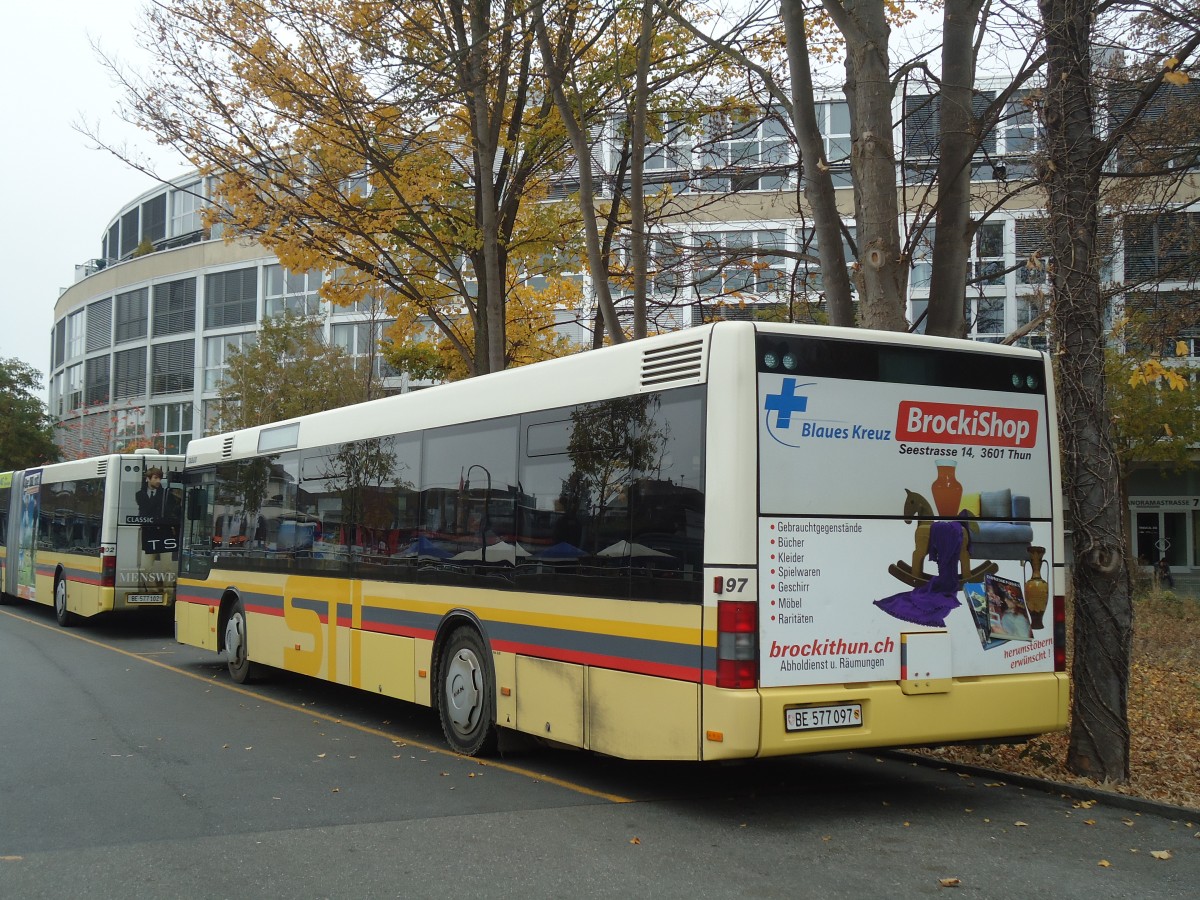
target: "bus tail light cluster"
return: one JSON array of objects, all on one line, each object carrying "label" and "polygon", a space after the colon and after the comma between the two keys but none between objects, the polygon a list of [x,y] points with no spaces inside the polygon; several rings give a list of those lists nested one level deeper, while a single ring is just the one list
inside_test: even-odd
[{"label": "bus tail light cluster", "polygon": [[1055,672],[1066,672],[1066,626],[1065,599],[1063,595],[1055,595],[1053,599],[1053,614],[1054,666]]},{"label": "bus tail light cluster", "polygon": [[100,587],[115,587],[116,583],[116,557],[115,553],[102,553],[101,560]]},{"label": "bus tail light cluster", "polygon": [[717,601],[717,622],[718,628],[716,686],[723,688],[751,689],[757,687],[757,603],[752,601]]}]

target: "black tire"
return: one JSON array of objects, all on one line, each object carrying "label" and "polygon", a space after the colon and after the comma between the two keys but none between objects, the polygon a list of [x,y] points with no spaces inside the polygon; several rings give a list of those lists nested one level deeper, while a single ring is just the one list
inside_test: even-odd
[{"label": "black tire", "polygon": [[250,661],[248,654],[247,617],[242,600],[238,599],[233,603],[225,623],[224,634],[224,645],[230,677],[235,683],[244,684],[254,679],[257,672],[257,666]]},{"label": "black tire", "polygon": [[453,750],[466,756],[489,755],[495,751],[498,739],[495,717],[495,689],[488,662],[488,651],[478,631],[470,627],[460,627],[451,634],[442,651],[438,668],[439,716],[446,739]]},{"label": "black tire", "polygon": [[67,609],[67,581],[65,577],[60,575],[55,581],[54,598],[54,608],[56,619],[61,627],[71,627],[75,622],[76,616]]}]

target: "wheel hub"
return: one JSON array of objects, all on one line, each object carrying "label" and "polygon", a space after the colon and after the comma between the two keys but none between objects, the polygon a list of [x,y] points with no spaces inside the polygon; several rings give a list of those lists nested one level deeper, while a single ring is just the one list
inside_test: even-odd
[{"label": "wheel hub", "polygon": [[480,709],[481,697],[480,680],[482,676],[481,668],[475,655],[466,650],[460,650],[449,662],[446,680],[446,701],[450,719],[457,731],[463,734],[468,734],[478,721]]}]

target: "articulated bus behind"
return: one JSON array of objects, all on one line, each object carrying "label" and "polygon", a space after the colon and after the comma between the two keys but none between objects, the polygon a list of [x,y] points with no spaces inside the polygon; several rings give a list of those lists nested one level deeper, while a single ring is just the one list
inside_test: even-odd
[{"label": "articulated bus behind", "polygon": [[293,420],[195,440],[189,445],[176,633],[179,642],[225,653],[236,681],[262,665],[302,673],[435,708],[450,746],[468,755],[491,749],[499,726],[621,758],[711,760],[1028,736],[1065,727],[1068,695],[1062,622],[1063,565],[1056,415],[1049,360],[1036,351],[912,335],[748,322],[722,322]]},{"label": "articulated bus behind", "polygon": [[53,606],[61,626],[108,611],[170,607],[174,603],[178,556],[178,532],[181,509],[180,476],[184,457],[140,450],[132,454],[107,455],[0,474],[0,586],[5,600],[22,599]]}]

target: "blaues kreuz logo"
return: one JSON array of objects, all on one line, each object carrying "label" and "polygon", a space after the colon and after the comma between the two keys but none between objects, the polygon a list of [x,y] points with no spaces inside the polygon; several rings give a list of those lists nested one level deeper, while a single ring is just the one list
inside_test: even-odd
[{"label": "blaues kreuz logo", "polygon": [[[767,432],[774,441],[785,446],[796,448],[809,441],[892,441],[892,429],[858,423],[844,419],[813,416],[809,409],[810,395],[797,392],[802,388],[812,387],[819,382],[799,383],[794,377],[783,377],[778,393],[766,393],[763,401],[764,421]],[[818,387],[816,394],[817,400],[830,400]],[[816,412],[820,413],[823,409],[818,402]],[[829,409],[829,403],[825,403],[824,409]],[[794,415],[800,421],[793,421]]]},{"label": "blaues kreuz logo", "polygon": [[[797,382],[796,378],[784,378],[782,384],[780,392],[776,394],[768,394],[765,399],[764,408],[767,413],[768,427],[771,427],[770,412],[776,412],[774,428],[785,429],[790,428],[792,412],[803,412],[807,411],[808,397],[796,394]],[[813,383],[800,386],[805,388]]]}]

